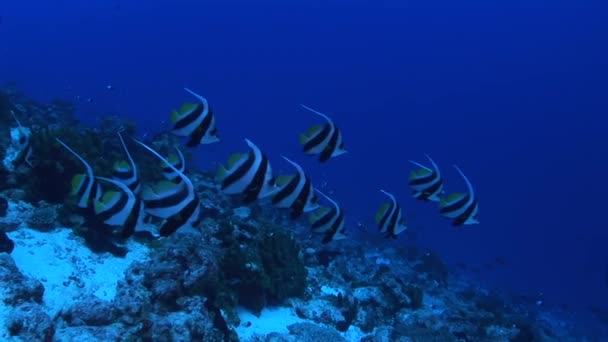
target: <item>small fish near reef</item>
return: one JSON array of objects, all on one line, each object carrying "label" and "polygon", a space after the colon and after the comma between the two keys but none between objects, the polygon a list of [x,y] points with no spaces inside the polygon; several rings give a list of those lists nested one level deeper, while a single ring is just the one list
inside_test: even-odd
[{"label": "small fish near reef", "polygon": [[73,196],[77,196],[77,206],[83,209],[93,208],[94,200],[99,200],[102,195],[102,189],[97,179],[94,175],[93,168],[87,163],[88,162],[61,140],[57,138],[56,139],[59,143],[82,162],[86,170],[86,174],[77,174],[72,178],[71,187],[72,188],[71,193]]},{"label": "small fish near reef", "polygon": [[173,125],[171,132],[176,136],[189,137],[186,147],[194,147],[200,144],[211,144],[219,141],[215,118],[212,110],[209,106],[208,101],[203,97],[187,88],[183,88],[188,92],[198,99],[199,103],[186,103],[178,110],[173,111],[169,119]]},{"label": "small fish near reef", "polygon": [[440,201],[440,215],[452,220],[452,225],[455,226],[477,224],[479,223],[478,216],[478,201],[476,197],[472,186],[468,179],[460,169],[456,165],[454,166],[466,183],[468,191],[467,193],[455,193]]},{"label": "small fish near reef", "polygon": [[243,203],[250,203],[263,198],[274,195],[278,190],[275,184],[270,163],[266,156],[254,143],[247,139],[245,140],[250,149],[248,153],[235,153],[230,157],[226,166],[219,165],[217,175],[217,180],[221,183],[220,187],[223,192],[227,194],[243,194]]},{"label": "small fish near reef", "polygon": [[326,244],[332,241],[339,240],[347,238],[345,226],[345,216],[343,211],[336,202],[319,190],[315,190],[332,204],[332,208],[326,207],[321,207],[309,215],[309,220],[311,224],[311,229],[313,233],[319,234],[323,234],[322,244]]},{"label": "small fish near reef", "polygon": [[419,167],[419,169],[411,171],[409,178],[409,185],[412,192],[412,196],[417,199],[424,201],[431,201],[438,202],[443,194],[444,180],[437,165],[430,156],[426,155],[432,166],[432,169],[419,163],[411,160],[409,162]]},{"label": "small fish near reef", "polygon": [[305,109],[312,112],[325,119],[326,123],[322,125],[315,125],[309,128],[308,131],[300,136],[300,143],[303,147],[303,153],[310,155],[319,155],[319,162],[325,162],[334,157],[347,153],[345,149],[341,131],[328,116],[304,105],[300,105]]},{"label": "small fish near reef", "polygon": [[279,189],[272,199],[272,204],[280,208],[291,208],[291,219],[297,219],[301,214],[315,210],[319,207],[313,185],[311,180],[299,165],[286,157],[282,156],[286,161],[295,167],[297,172],[293,175],[284,175],[278,177],[276,182]]},{"label": "small fish near reef", "polygon": [[375,221],[378,226],[380,233],[385,235],[388,238],[397,238],[398,235],[407,229],[401,208],[397,202],[396,198],[391,193],[381,190],[382,193],[389,197],[390,201],[382,205],[376,214]]}]

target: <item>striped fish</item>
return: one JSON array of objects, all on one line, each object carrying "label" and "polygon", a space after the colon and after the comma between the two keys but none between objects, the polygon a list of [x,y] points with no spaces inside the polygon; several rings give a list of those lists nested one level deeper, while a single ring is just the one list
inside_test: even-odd
[{"label": "striped fish", "polygon": [[155,188],[149,187],[144,187],[142,194],[146,210],[150,215],[165,219],[160,229],[160,236],[165,237],[170,235],[180,228],[186,226],[194,226],[199,219],[200,213],[200,201],[198,196],[190,179],[154,150],[138,140],[133,140],[152,153],[179,175],[181,182],[177,184],[169,181],[162,181]]},{"label": "striped fish", "polygon": [[277,184],[279,189],[272,199],[272,203],[279,208],[291,208],[291,217],[294,219],[298,217],[303,213],[312,211],[318,209],[319,207],[311,179],[305,174],[303,170],[298,164],[283,156],[284,159],[295,167],[297,171],[296,175],[284,176],[279,176],[277,179]]},{"label": "striped fish", "polygon": [[401,208],[392,194],[383,190],[380,191],[389,197],[390,201],[382,205],[376,215],[375,221],[379,228],[379,231],[387,237],[395,238],[401,233],[407,229],[402,213]]},{"label": "striped fish", "polygon": [[468,193],[455,193],[440,201],[440,214],[443,216],[452,220],[452,225],[455,226],[475,224],[479,224],[478,217],[478,201],[476,197],[472,186],[468,179],[460,169],[455,164],[454,166],[463,178],[467,186]]},{"label": "striped fish", "polygon": [[19,127],[18,131],[19,135],[17,138],[18,147],[20,152],[18,157],[15,160],[15,164],[20,164],[25,163],[32,168],[32,163],[33,149],[31,144],[30,137],[31,133],[28,133],[23,127],[20,122],[17,118],[13,110],[10,110],[11,113],[14,119],[17,123]]},{"label": "striped fish", "polygon": [[124,160],[118,161],[114,164],[113,171],[113,179],[125,185],[136,195],[140,193],[141,189],[141,183],[139,177],[137,166],[133,160],[128,150],[120,132],[118,134],[119,138],[128,158],[128,162]]},{"label": "striped fish", "polygon": [[83,163],[86,169],[86,174],[78,174],[73,177],[71,182],[72,190],[71,194],[77,196],[77,205],[81,208],[93,208],[93,200],[98,200],[102,194],[102,190],[100,185],[94,175],[93,170],[89,164],[78,154],[58,138],[55,138],[59,143],[75,156]]},{"label": "striped fish", "polygon": [[162,166],[162,172],[164,177],[168,180],[174,183],[182,182],[178,172],[173,171],[173,169],[177,169],[180,173],[185,173],[185,160],[183,155],[181,151],[176,147],[177,154],[172,154],[167,157],[167,161],[173,166],[173,168],[168,166],[163,162],[161,168]]},{"label": "striped fish", "polygon": [[236,153],[231,156],[226,166],[220,165],[218,168],[217,178],[221,185],[221,189],[224,193],[231,194],[243,194],[243,203],[250,203],[256,200],[275,194],[277,190],[273,179],[271,166],[265,154],[254,144],[250,140],[244,139],[251,150],[246,154]]},{"label": "striped fish", "polygon": [[99,219],[108,225],[122,227],[120,237],[124,239],[129,238],[139,228],[143,227],[143,219],[145,214],[143,201],[137,197],[131,189],[122,182],[102,177],[95,178],[111,183],[122,190],[122,192],[110,191],[105,192],[102,198],[94,201],[94,210]]},{"label": "striped fish", "polygon": [[412,194],[414,198],[424,201],[433,201],[438,202],[443,194],[444,180],[437,165],[430,156],[426,155],[432,166],[432,169],[425,166],[417,162],[410,160],[409,162],[419,167],[419,169],[411,171],[409,178],[409,185],[412,191]]},{"label": "striped fish", "polygon": [[324,234],[322,241],[323,244],[336,240],[346,239],[345,220],[345,216],[343,211],[337,204],[337,203],[317,189],[316,191],[328,200],[332,204],[332,208],[325,207],[321,207],[310,214],[309,219],[313,233]]},{"label": "striped fish", "polygon": [[303,153],[311,155],[319,155],[319,162],[325,162],[332,158],[343,154],[347,152],[344,148],[344,145],[341,132],[328,116],[311,108],[301,104],[302,107],[320,116],[326,120],[326,124],[312,126],[308,131],[300,136],[300,142],[303,146]]},{"label": "striped fish", "polygon": [[183,88],[188,92],[198,99],[200,103],[185,103],[179,110],[173,111],[170,120],[173,125],[172,133],[178,136],[186,137],[190,138],[186,145],[192,147],[202,144],[211,144],[219,141],[218,133],[216,127],[215,117],[205,98],[187,88]]}]

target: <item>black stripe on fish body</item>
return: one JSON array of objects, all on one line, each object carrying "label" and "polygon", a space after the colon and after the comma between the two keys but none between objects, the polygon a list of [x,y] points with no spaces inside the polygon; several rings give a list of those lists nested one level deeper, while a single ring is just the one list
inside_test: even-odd
[{"label": "black stripe on fish body", "polygon": [[[175,173],[171,167],[165,166],[162,168],[162,172],[166,174],[170,174]],[[181,160],[179,162],[173,165],[175,169],[179,170],[183,172],[184,170],[184,166]]]},{"label": "black stripe on fish body", "polygon": [[429,201],[429,197],[433,195],[443,184],[443,180],[439,179],[438,181],[433,184],[429,187],[421,191],[419,191],[413,190],[413,193],[419,195],[416,198],[423,201]]},{"label": "black stripe on fish body", "polygon": [[137,178],[135,178],[134,181],[129,184],[127,184],[127,186],[131,191],[135,193],[138,188],[140,185],[140,180]]},{"label": "black stripe on fish body", "polygon": [[327,224],[339,214],[336,208],[331,208],[331,209],[327,211],[324,215],[312,224],[311,229],[315,230],[322,227]]},{"label": "black stripe on fish body", "polygon": [[414,186],[428,184],[432,183],[437,177],[437,173],[435,172],[431,172],[431,173],[424,177],[420,178],[415,178],[410,180],[409,183],[410,186]]},{"label": "black stripe on fish body", "polygon": [[440,209],[440,214],[446,214],[454,212],[463,209],[465,205],[466,206],[470,199],[470,193],[467,193],[464,197],[456,202]]},{"label": "black stripe on fish body", "polygon": [[101,221],[105,221],[111,218],[123,210],[127,204],[128,200],[128,196],[127,196],[120,192],[119,197],[120,197],[118,201],[110,208],[98,214],[97,215]]},{"label": "black stripe on fish body", "polygon": [[180,187],[180,190],[166,197],[158,199],[153,199],[146,201],[146,208],[151,209],[159,209],[172,207],[177,205],[183,201],[189,196],[189,191],[185,185]]},{"label": "black stripe on fish body", "polygon": [[251,183],[247,187],[244,193],[243,200],[245,204],[253,202],[257,200],[265,184],[265,180],[266,172],[269,166],[269,162],[265,155],[261,152],[262,159],[259,167],[256,171]]},{"label": "black stripe on fish body", "polygon": [[476,198],[474,198],[471,204],[462,214],[457,217],[453,219],[452,224],[454,226],[458,226],[462,225],[470,218],[478,204],[478,202]]},{"label": "black stripe on fish body", "polygon": [[[77,195],[79,201],[85,196],[87,196],[87,203],[88,203],[87,207],[91,207],[93,203],[92,200],[98,198],[98,192],[99,188],[97,180],[93,178],[91,178],[86,175],[82,178],[85,179],[81,186],[78,190]],[[90,184],[90,190],[88,194],[86,192]]]},{"label": "black stripe on fish body", "polygon": [[282,201],[293,194],[296,190],[297,187],[300,182],[301,176],[298,172],[292,178],[287,185],[277,192],[277,194],[272,198],[271,202],[274,206],[275,205]]},{"label": "black stripe on fish body", "polygon": [[304,209],[307,204],[308,198],[312,190],[312,183],[309,177],[306,176],[304,185],[302,189],[298,195],[295,201],[292,203],[291,208],[292,211],[290,215],[291,219],[295,219],[302,215]]},{"label": "black stripe on fish body", "polygon": [[31,143],[28,141],[26,146],[20,151],[18,156],[13,162],[14,165],[20,165],[24,163],[30,164],[31,162],[27,159],[31,158],[32,152],[32,150]]},{"label": "black stripe on fish body", "polygon": [[390,219],[389,224],[387,231],[386,237],[390,237],[395,236],[396,238],[395,230],[399,222],[400,215],[400,211],[401,209],[399,205],[396,205],[396,207]]},{"label": "black stripe on fish body", "polygon": [[192,201],[185,206],[180,212],[168,218],[163,224],[160,229],[160,236],[166,237],[172,234],[187,223],[196,210],[200,204],[199,198],[196,194]]},{"label": "black stripe on fish body", "polygon": [[133,235],[135,231],[137,225],[140,220],[139,219],[142,212],[142,200],[137,197],[133,208],[125,223],[120,235],[121,239],[126,239]]},{"label": "black stripe on fish body", "polygon": [[185,144],[189,147],[194,147],[200,144],[202,140],[205,135],[209,130],[213,121],[213,116],[210,108],[208,112],[204,118],[200,125],[190,134],[190,140]]},{"label": "black stripe on fish body", "polygon": [[186,127],[191,124],[198,119],[205,109],[203,104],[201,103],[197,103],[195,109],[184,117],[183,117],[174,124],[174,130],[182,129]]},{"label": "black stripe on fish body", "polygon": [[326,244],[332,241],[337,233],[339,233],[339,229],[340,229],[344,220],[344,214],[342,211],[337,218],[333,223],[329,230],[324,234],[324,237],[322,241],[323,244]]},{"label": "black stripe on fish body", "polygon": [[329,160],[338,147],[337,145],[340,133],[338,128],[334,125],[334,131],[328,143],[321,153],[319,157],[319,161],[321,162],[325,162]]},{"label": "black stripe on fish body", "polygon": [[387,208],[378,225],[380,230],[383,230],[386,226],[387,230],[391,228],[386,225],[390,218],[391,220],[393,214],[395,211],[396,204],[395,202],[391,200],[388,207]]},{"label": "black stripe on fish body", "polygon": [[331,129],[331,127],[329,124],[325,124],[320,132],[316,134],[313,138],[303,145],[303,151],[306,153],[321,144],[326,138],[330,133]]},{"label": "black stripe on fish body", "polygon": [[224,190],[231,185],[237,182],[247,174],[253,166],[255,159],[255,154],[253,150],[250,150],[247,159],[242,164],[238,166],[236,170],[224,178],[221,185],[221,190]]}]

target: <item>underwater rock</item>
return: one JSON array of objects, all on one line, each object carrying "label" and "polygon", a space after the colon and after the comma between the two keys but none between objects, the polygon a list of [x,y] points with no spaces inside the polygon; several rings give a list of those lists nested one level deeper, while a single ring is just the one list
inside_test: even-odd
[{"label": "underwater rock", "polygon": [[88,294],[81,298],[72,306],[62,313],[62,317],[69,326],[104,326],[112,324],[115,320],[116,310],[110,303],[102,300],[92,294]]},{"label": "underwater rock", "polygon": [[432,252],[427,252],[420,258],[420,262],[415,268],[417,272],[426,273],[431,280],[434,280],[443,285],[447,285],[448,274],[448,270],[446,266],[438,255]]},{"label": "underwater rock", "polygon": [[41,282],[35,279],[24,276],[17,267],[12,257],[7,254],[0,254],[0,286],[3,290],[4,296],[4,304],[15,306],[24,303],[42,303],[44,288]]},{"label": "underwater rock", "polygon": [[6,217],[8,211],[8,207],[9,207],[7,199],[3,197],[0,197],[0,217]]},{"label": "underwater rock", "polygon": [[7,317],[6,327],[11,336],[17,336],[24,341],[52,341],[55,333],[55,327],[51,319],[44,311],[43,307],[40,305],[30,303],[26,303],[19,306],[12,310],[8,318]]},{"label": "underwater rock", "polygon": [[0,231],[0,253],[6,253],[10,254],[13,250],[14,248],[14,242],[8,237],[4,231]]},{"label": "underwater rock", "polygon": [[346,342],[346,339],[339,334],[339,333],[332,329],[313,324],[313,323],[304,322],[302,323],[296,323],[288,326],[289,333],[295,337],[297,341],[302,342],[316,342],[320,341],[327,342]]}]

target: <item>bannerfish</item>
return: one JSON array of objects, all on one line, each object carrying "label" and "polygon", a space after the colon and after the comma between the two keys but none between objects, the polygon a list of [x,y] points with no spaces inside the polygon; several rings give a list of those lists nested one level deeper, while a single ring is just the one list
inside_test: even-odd
[{"label": "bannerfish", "polygon": [[173,125],[172,133],[178,136],[190,138],[186,145],[189,147],[194,147],[200,144],[211,144],[219,141],[218,132],[216,126],[215,118],[207,100],[203,97],[187,88],[183,88],[188,92],[198,99],[200,103],[186,103],[178,110],[173,111],[169,119]]},{"label": "bannerfish", "polygon": [[94,201],[94,211],[98,218],[108,225],[112,226],[123,227],[119,237],[124,239],[129,238],[139,228],[143,227],[143,221],[145,213],[144,208],[144,204],[127,185],[122,182],[102,177],[95,178],[111,183],[122,190],[122,192],[112,191],[106,191],[101,198]]},{"label": "bannerfish", "polygon": [[324,234],[322,241],[323,245],[332,241],[344,239],[346,238],[345,217],[343,210],[339,207],[337,203],[319,190],[314,189],[320,194],[328,200],[332,204],[332,208],[324,207],[320,207],[309,215],[309,220],[311,224],[311,229],[313,233],[320,234]]},{"label": "bannerfish", "polygon": [[343,138],[341,132],[331,119],[326,115],[302,104],[301,105],[302,107],[320,116],[326,120],[325,125],[315,125],[309,128],[308,131],[300,136],[300,144],[303,145],[303,153],[311,155],[319,155],[319,162],[325,162],[332,158],[343,154],[347,152],[344,148]]},{"label": "bannerfish", "polygon": [[463,178],[467,186],[468,193],[455,193],[440,201],[440,214],[443,216],[452,220],[452,225],[455,226],[475,224],[479,224],[478,217],[478,201],[476,197],[472,186],[468,179],[460,169],[455,164],[454,166]]},{"label": "bannerfish", "polygon": [[190,179],[183,173],[177,169],[157,152],[138,140],[133,140],[137,143],[149,151],[171,168],[180,177],[181,182],[176,184],[167,180],[160,181],[156,187],[145,186],[142,192],[142,197],[145,203],[145,208],[146,212],[153,216],[165,219],[160,229],[160,236],[165,237],[170,235],[180,228],[186,226],[193,226],[199,221],[200,211],[200,201],[198,196]]},{"label": "bannerfish", "polygon": [[128,161],[122,160],[116,162],[113,167],[113,179],[127,186],[134,194],[138,195],[141,190],[141,183],[139,178],[137,166],[133,160],[119,131],[118,135],[120,139],[122,145],[127,155]]},{"label": "bannerfish", "polygon": [[297,173],[293,175],[286,175],[277,177],[276,183],[279,189],[272,199],[272,203],[279,208],[291,208],[291,217],[295,219],[305,212],[309,212],[319,208],[311,179],[307,176],[303,170],[298,164],[283,156],[284,159],[296,168]]},{"label": "bannerfish", "polygon": [[270,163],[265,154],[254,144],[250,140],[244,139],[251,150],[247,153],[235,153],[230,157],[226,166],[220,164],[218,168],[217,178],[220,183],[220,187],[223,192],[229,194],[243,194],[243,203],[250,203],[256,200],[275,194],[278,189],[275,184]]},{"label": "bannerfish", "polygon": [[380,191],[390,198],[390,202],[382,204],[375,217],[375,221],[378,226],[380,233],[384,234],[387,237],[397,238],[398,235],[407,229],[404,218],[403,217],[401,208],[393,195],[387,191],[381,190]]},{"label": "bannerfish", "polygon": [[432,201],[439,202],[444,192],[443,188],[444,184],[444,180],[437,165],[429,155],[425,155],[432,165],[432,169],[425,166],[417,162],[410,160],[409,162],[419,167],[419,169],[411,171],[409,178],[409,185],[412,191],[412,194],[414,198],[424,201]]},{"label": "bannerfish", "polygon": [[65,148],[80,160],[84,165],[86,169],[86,174],[77,174],[72,178],[71,185],[72,190],[70,194],[77,196],[77,205],[81,208],[91,208],[94,200],[98,200],[102,194],[102,190],[100,185],[94,175],[93,170],[89,164],[78,154],[58,138],[55,139]]},{"label": "bannerfish", "polygon": [[25,163],[32,168],[32,162],[33,150],[30,139],[30,133],[26,132],[26,131],[23,127],[20,122],[17,118],[13,110],[10,110],[12,115],[19,127],[18,132],[19,136],[17,138],[17,142],[19,150],[19,156],[15,160],[16,165],[17,164]]},{"label": "bannerfish", "polygon": [[176,169],[181,173],[185,173],[185,159],[181,151],[176,147],[177,154],[172,154],[167,157],[167,161],[174,167],[168,167],[163,161],[162,168],[162,172],[164,177],[168,180],[174,183],[180,183],[181,179],[178,173],[173,170]]}]

